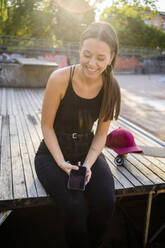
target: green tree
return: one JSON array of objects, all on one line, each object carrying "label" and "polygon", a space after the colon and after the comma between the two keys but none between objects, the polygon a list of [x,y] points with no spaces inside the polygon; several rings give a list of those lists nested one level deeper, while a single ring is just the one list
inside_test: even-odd
[{"label": "green tree", "polygon": [[165,40],[165,34],[160,30],[152,26],[149,26],[144,23],[144,18],[147,16],[145,15],[150,16],[155,14],[157,12],[151,11],[149,7],[139,7],[131,5],[123,5],[119,7],[115,3],[112,7],[105,9],[101,16],[101,20],[107,21],[111,23],[116,29],[118,34],[120,46],[125,47],[138,47],[157,48],[158,46],[165,49],[165,45],[163,41]]},{"label": "green tree", "polygon": [[144,6],[152,9],[156,9],[156,2],[159,0],[113,0],[113,5],[117,6],[115,7],[120,7],[126,5],[133,6],[137,8],[144,8]]},{"label": "green tree", "polygon": [[36,0],[17,0],[13,1],[7,1],[6,4],[1,5],[1,18],[2,24],[0,29],[0,33],[2,34],[11,35],[15,35],[28,37],[43,38],[49,39],[52,35],[53,23],[52,24],[53,17],[50,12],[46,11],[44,11],[42,1]]},{"label": "green tree", "polygon": [[[56,14],[56,26],[55,30],[56,36],[57,39],[71,42],[75,42],[79,41],[80,35],[81,33],[88,24],[94,21],[95,14],[93,9],[89,10],[90,7],[88,2],[83,0],[78,0],[80,1],[75,0],[69,1],[71,0],[65,0],[65,4],[70,8],[65,9],[61,7],[60,6]],[[80,11],[84,9],[88,10],[86,11]],[[76,12],[77,9],[77,14]]]},{"label": "green tree", "polygon": [[[40,39],[52,40],[59,39],[57,40],[74,41],[78,41],[80,34],[85,26],[93,21],[94,21],[94,9],[89,10],[90,8],[89,2],[85,0],[61,0],[61,2],[65,3],[65,6],[75,9],[75,7],[80,10],[79,13],[61,7],[58,3],[58,1],[52,0],[1,0],[0,9],[0,20],[1,24],[0,29],[0,34],[21,36],[28,37],[32,37]],[[80,11],[86,8],[88,11]]]}]

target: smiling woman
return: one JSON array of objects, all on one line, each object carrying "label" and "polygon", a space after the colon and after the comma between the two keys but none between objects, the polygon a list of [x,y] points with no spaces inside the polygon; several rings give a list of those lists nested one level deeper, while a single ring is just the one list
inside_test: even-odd
[{"label": "smiling woman", "polygon": [[[61,211],[64,218],[65,236],[69,248],[94,248],[99,247],[103,240],[103,236],[110,224],[115,203],[114,180],[108,164],[104,156],[101,152],[105,145],[107,134],[111,120],[117,119],[120,111],[120,90],[118,84],[113,75],[113,71],[118,49],[118,40],[115,32],[113,28],[109,23],[103,22],[91,24],[84,32],[81,37],[80,45],[80,64],[75,65],[57,70],[51,74],[47,84],[43,103],[41,124],[44,139],[42,140],[35,157],[35,166],[38,177],[48,194],[55,198],[57,204]],[[67,187],[68,181],[74,170],[81,171],[80,166],[85,167],[86,174],[84,179],[86,188],[74,190]],[[98,120],[95,135],[92,130],[93,123]],[[74,173],[75,176],[80,173]]]},{"label": "smiling woman", "polygon": [[[91,25],[88,29],[85,30],[81,36],[80,45],[80,63],[82,68],[92,68],[93,70],[97,68],[97,72],[101,74],[100,75],[103,81],[104,93],[102,101],[102,104],[100,112],[100,117],[103,117],[105,121],[109,119],[111,120],[115,117],[117,120],[120,109],[120,101],[119,88],[117,83],[114,77],[112,72],[115,64],[118,51],[118,39],[115,31],[113,27],[108,23],[100,22],[100,24],[96,23]],[[88,66],[83,66],[85,62]],[[99,75],[98,76],[99,79]]]},{"label": "smiling woman", "polygon": [[[101,77],[100,73],[102,73],[105,69],[107,65],[111,62],[112,58],[110,55],[110,49],[108,45],[105,42],[97,40],[98,39],[88,39],[86,40],[85,40],[82,47],[81,48],[80,58],[80,62],[83,67],[84,64],[84,68],[86,68],[90,71],[97,72]],[[95,74],[94,72],[93,76],[97,76],[96,72]]]}]

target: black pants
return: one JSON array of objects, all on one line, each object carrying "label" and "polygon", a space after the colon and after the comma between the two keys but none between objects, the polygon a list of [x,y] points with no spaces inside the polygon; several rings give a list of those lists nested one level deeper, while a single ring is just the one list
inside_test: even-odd
[{"label": "black pants", "polygon": [[86,187],[84,192],[72,190],[67,189],[68,176],[56,163],[52,156],[48,154],[37,154],[35,158],[35,164],[36,172],[40,181],[47,192],[49,194],[54,198],[58,206],[61,210],[64,218],[65,229],[66,239],[69,248],[80,247],[78,248],[98,247],[99,244],[107,228],[110,224],[115,203],[114,184],[113,178],[109,167],[102,153],[92,167],[92,175],[90,180]]}]

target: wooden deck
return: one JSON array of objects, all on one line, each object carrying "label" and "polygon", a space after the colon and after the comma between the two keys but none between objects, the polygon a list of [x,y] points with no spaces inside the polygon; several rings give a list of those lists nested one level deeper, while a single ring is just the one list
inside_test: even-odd
[{"label": "wooden deck", "polygon": [[[42,134],[40,125],[42,100],[43,100],[44,89],[16,88],[0,88],[0,143],[1,147],[0,152],[0,211],[24,207],[41,205],[53,202],[53,199],[47,195],[40,183],[36,175],[34,167],[34,157],[42,138]],[[117,155],[112,150],[105,148],[104,153],[108,162],[114,177],[115,182],[116,196],[118,197],[126,195],[147,194],[152,191],[156,192],[165,190],[165,158],[155,158],[146,156],[134,155],[136,154],[129,155],[125,166],[117,167],[114,163],[114,157]],[[110,127],[110,131],[120,126],[129,130],[134,134],[135,142],[139,145],[145,145],[161,147],[160,144],[150,137],[150,135],[142,132],[136,127],[121,118],[117,121],[113,121]]]}]

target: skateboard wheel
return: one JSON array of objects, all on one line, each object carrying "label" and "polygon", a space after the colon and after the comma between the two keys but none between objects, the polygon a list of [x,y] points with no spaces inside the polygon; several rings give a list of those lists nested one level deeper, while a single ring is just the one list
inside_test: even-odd
[{"label": "skateboard wheel", "polygon": [[124,156],[122,155],[118,155],[114,160],[115,164],[118,166],[120,166],[124,165]]}]

